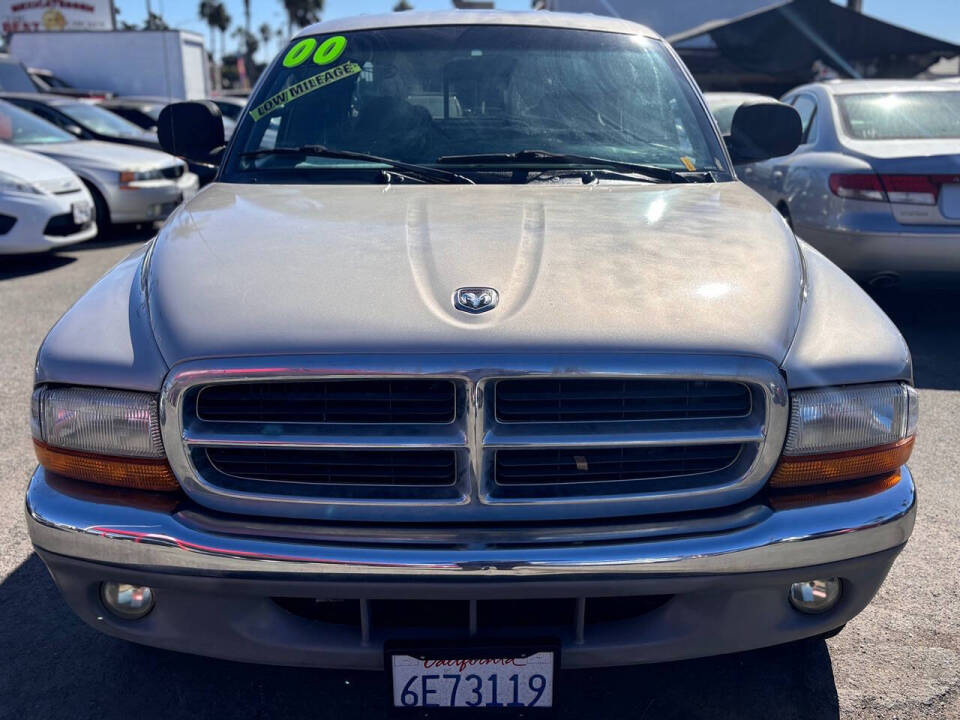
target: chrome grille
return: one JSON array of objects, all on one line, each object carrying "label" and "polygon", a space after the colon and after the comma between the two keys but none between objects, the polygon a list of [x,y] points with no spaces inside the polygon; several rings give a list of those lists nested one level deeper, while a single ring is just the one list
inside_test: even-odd
[{"label": "chrome grille", "polygon": [[[372,522],[560,522],[703,510],[735,505],[760,490],[780,454],[787,423],[787,394],[782,376],[774,365],[757,359],[695,356],[565,355],[544,357],[436,355],[424,356],[349,356],[205,360],[180,364],[169,376],[160,403],[166,453],[183,487],[199,504],[224,512],[277,517]],[[590,413],[567,413],[572,395],[590,393]],[[378,389],[370,403],[361,393]],[[550,399],[551,389],[563,397]]]},{"label": "chrome grille", "polygon": [[178,164],[162,168],[160,170],[162,177],[169,179],[176,179],[182,177],[185,173],[185,164],[179,163]]}]

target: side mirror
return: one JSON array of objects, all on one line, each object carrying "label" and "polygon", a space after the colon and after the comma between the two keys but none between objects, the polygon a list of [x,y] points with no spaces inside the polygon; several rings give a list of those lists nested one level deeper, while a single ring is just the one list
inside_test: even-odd
[{"label": "side mirror", "polygon": [[79,138],[83,137],[83,131],[81,127],[75,124],[68,124],[62,127],[69,133]]},{"label": "side mirror", "polygon": [[792,106],[772,100],[743,103],[738,107],[733,116],[730,135],[725,139],[734,163],[756,162],[790,154],[800,145],[802,134],[802,123],[798,112]]},{"label": "side mirror", "polygon": [[217,164],[225,143],[222,117],[219,108],[210,100],[171,103],[161,111],[157,123],[158,138],[161,146],[166,152],[198,163]]}]

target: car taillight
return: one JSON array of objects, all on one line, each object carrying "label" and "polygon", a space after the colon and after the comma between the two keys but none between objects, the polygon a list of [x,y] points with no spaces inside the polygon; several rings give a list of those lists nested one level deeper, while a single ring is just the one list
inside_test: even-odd
[{"label": "car taillight", "polygon": [[832,174],[829,179],[829,186],[832,192],[839,197],[853,199],[872,201],[886,201],[886,194],[878,176],[874,174],[858,173],[860,174]]},{"label": "car taillight", "polygon": [[919,175],[856,173],[832,174],[829,179],[830,190],[836,195],[843,198],[872,201],[882,201],[899,204],[936,205],[942,185],[960,183],[960,176],[946,175]]},{"label": "car taillight", "polygon": [[783,455],[769,481],[770,488],[787,489],[869,478],[897,472],[910,456],[913,447],[918,417],[918,396],[915,389],[904,383],[880,384],[802,390],[791,393],[791,420]]},{"label": "car taillight", "polygon": [[932,177],[920,175],[880,175],[881,180],[886,190],[887,196],[891,203],[899,203],[929,205],[935,205],[937,201],[939,186],[933,182]]}]

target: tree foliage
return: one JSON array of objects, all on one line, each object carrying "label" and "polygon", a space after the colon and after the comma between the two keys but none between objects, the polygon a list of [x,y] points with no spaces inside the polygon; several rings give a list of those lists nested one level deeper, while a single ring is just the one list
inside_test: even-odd
[{"label": "tree foliage", "polygon": [[324,0],[283,0],[285,9],[288,17],[288,26],[302,28],[319,21],[322,12],[324,8]]}]

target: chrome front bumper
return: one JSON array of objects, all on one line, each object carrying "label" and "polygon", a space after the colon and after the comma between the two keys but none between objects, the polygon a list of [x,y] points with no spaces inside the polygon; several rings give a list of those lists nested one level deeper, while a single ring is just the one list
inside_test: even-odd
[{"label": "chrome front bumper", "polygon": [[345,581],[377,582],[402,580],[414,583],[484,579],[491,581],[601,580],[671,575],[720,575],[793,569],[858,558],[904,545],[915,523],[916,493],[912,475],[903,467],[901,480],[895,486],[867,497],[828,504],[765,512],[758,521],[729,531],[614,542],[516,547],[431,547],[277,540],[199,530],[163,508],[134,507],[110,502],[108,492],[99,499],[64,493],[41,468],[34,473],[26,498],[26,518],[31,539],[36,548],[72,559],[192,576],[234,574],[250,577],[283,576],[323,583]]}]

